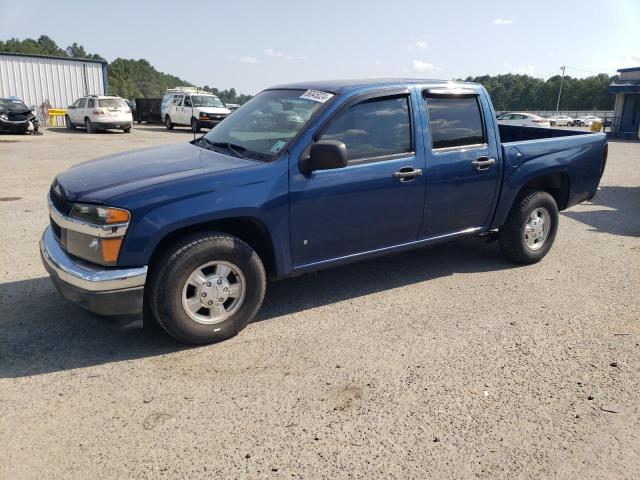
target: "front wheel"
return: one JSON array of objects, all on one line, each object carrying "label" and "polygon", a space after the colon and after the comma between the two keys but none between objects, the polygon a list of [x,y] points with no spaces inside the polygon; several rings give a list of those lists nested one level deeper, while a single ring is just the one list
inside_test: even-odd
[{"label": "front wheel", "polygon": [[520,194],[514,204],[505,223],[499,231],[499,243],[503,254],[515,263],[530,264],[540,261],[549,251],[556,237],[559,217],[557,205],[554,199],[549,193],[539,190],[530,190]]},{"label": "front wheel", "polygon": [[266,289],[266,274],[263,264],[256,252],[239,238],[220,233],[206,233],[185,238],[170,248],[165,256],[159,259],[150,276],[148,304],[158,322],[168,333],[181,342],[191,344],[204,344],[225,340],[234,336],[251,321],[261,306]]},{"label": "front wheel", "polygon": [[171,130],[175,127],[174,126],[169,115],[166,115],[165,118],[165,123],[167,130]]},{"label": "front wheel", "polygon": [[132,126],[130,125],[128,126],[123,128],[123,133],[130,133],[132,128]]},{"label": "front wheel", "polygon": [[76,128],[74,124],[73,124],[68,116],[69,115],[65,115],[65,124],[67,129],[70,130],[75,130]]}]

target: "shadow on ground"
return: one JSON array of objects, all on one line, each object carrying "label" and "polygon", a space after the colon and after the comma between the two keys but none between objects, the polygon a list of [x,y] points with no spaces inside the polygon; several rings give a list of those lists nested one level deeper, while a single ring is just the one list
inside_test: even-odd
[{"label": "shadow on ground", "polygon": [[[187,348],[176,343],[162,332],[143,330],[140,319],[113,319],[96,316],[62,299],[54,289],[48,277],[0,284],[0,377],[22,377],[165,354]],[[478,239],[470,239],[368,261],[276,282],[269,285],[264,305],[255,321],[259,322],[289,314],[365,295],[459,273],[495,271],[515,267],[501,257],[496,244],[488,244]]]},{"label": "shadow on ground", "polygon": [[614,235],[640,237],[640,187],[605,186],[600,189],[595,196],[588,204],[595,206],[607,207],[607,209],[582,211],[568,210],[561,214],[590,226],[592,231],[609,233]]},{"label": "shadow on ground", "polygon": [[[58,133],[77,134],[88,135],[84,128],[79,128],[71,130],[65,127],[48,127],[45,132]],[[123,130],[115,129],[109,129],[105,130],[99,130],[90,134],[92,135],[115,134],[124,134]]]}]

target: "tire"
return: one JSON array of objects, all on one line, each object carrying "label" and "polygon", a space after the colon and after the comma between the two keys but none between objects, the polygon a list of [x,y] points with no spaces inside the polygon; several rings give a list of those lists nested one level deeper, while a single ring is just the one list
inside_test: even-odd
[{"label": "tire", "polygon": [[[223,233],[208,232],[187,237],[170,248],[152,267],[148,288],[147,304],[160,326],[178,341],[189,344],[204,344],[222,341],[233,337],[251,321],[261,306],[266,290],[266,274],[262,261],[254,250],[240,239]],[[222,304],[215,304],[210,311],[205,302],[219,301],[216,297],[223,295],[222,289],[227,287],[243,294],[229,295]],[[199,288],[188,282],[194,272],[198,270],[203,281],[198,281]],[[221,266],[230,270],[227,277],[219,273]],[[220,318],[208,319],[207,315],[216,315],[218,310],[223,312]],[[187,306],[190,300],[198,305],[190,312]],[[225,279],[223,284],[220,275]]]},{"label": "tire", "polygon": [[[553,245],[557,232],[559,218],[557,205],[553,197],[547,192],[540,190],[527,190],[517,197],[504,225],[499,230],[499,243],[502,253],[513,262],[524,264],[531,264],[539,262],[548,252]],[[531,219],[535,216],[544,220],[541,222]],[[537,234],[541,235],[537,243],[535,239]]]},{"label": "tire", "polygon": [[132,126],[130,125],[122,129],[125,134],[130,133],[132,128]]},{"label": "tire", "polygon": [[87,133],[94,133],[95,131],[95,130],[89,118],[85,118],[84,125],[85,123],[85,129]]},{"label": "tire", "polygon": [[169,115],[166,115],[165,118],[165,123],[167,130],[172,130],[174,127],[174,125],[171,120]]},{"label": "tire", "polygon": [[201,132],[201,128],[197,120],[193,117],[192,116],[191,122],[191,126],[192,132],[197,133]]},{"label": "tire", "polygon": [[550,125],[551,127],[555,127],[556,126],[556,122],[551,122]]},{"label": "tire", "polygon": [[69,115],[65,115],[65,124],[67,129],[70,130],[76,130],[76,126],[73,124],[68,116]]}]

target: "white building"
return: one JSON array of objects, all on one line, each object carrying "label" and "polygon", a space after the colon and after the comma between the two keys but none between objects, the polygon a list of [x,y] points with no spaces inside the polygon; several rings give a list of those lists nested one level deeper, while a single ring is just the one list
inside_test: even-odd
[{"label": "white building", "polygon": [[108,87],[107,81],[108,77],[107,63],[99,61],[24,54],[0,53],[0,97],[8,97],[15,96],[21,99],[28,106],[35,107],[37,112],[47,99],[51,108],[65,108],[72,104],[78,97],[91,94],[101,95],[107,93]]}]

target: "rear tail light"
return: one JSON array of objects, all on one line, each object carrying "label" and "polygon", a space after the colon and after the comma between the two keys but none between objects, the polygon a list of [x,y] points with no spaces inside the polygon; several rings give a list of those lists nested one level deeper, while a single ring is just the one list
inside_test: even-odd
[{"label": "rear tail light", "polygon": [[94,110],[93,113],[95,115],[103,115],[106,113],[102,110]]}]

